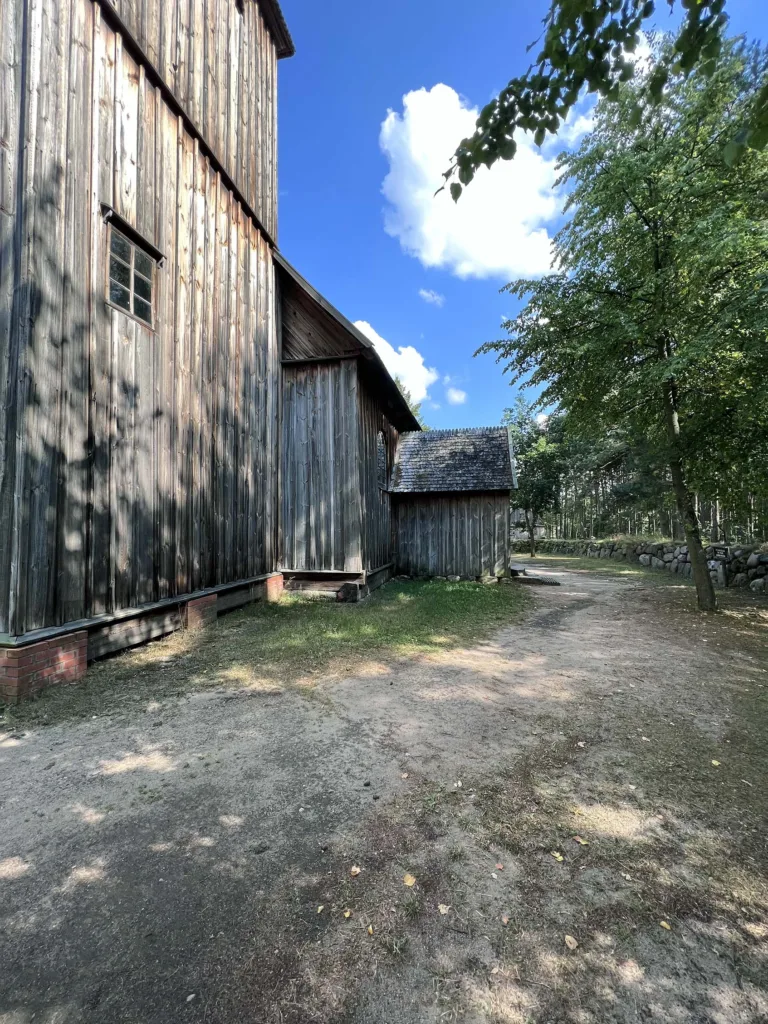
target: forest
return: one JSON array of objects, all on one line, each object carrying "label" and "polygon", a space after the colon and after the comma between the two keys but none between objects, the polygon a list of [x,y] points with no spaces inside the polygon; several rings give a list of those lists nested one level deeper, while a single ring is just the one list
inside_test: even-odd
[{"label": "forest", "polygon": [[[767,81],[767,51],[742,39],[725,39],[716,58],[691,70],[681,68],[673,39],[660,35],[650,39],[650,54],[636,74],[597,102],[591,129],[575,150],[560,155],[558,186],[567,191],[566,221],[555,238],[553,272],[540,278],[512,281],[504,290],[522,302],[519,312],[504,323],[505,337],[482,345],[478,352],[494,354],[510,381],[532,397],[519,399],[504,415],[515,439],[520,483],[518,502],[529,526],[543,522],[549,535],[569,538],[604,537],[619,534],[664,536],[688,543],[701,607],[715,607],[701,542],[762,542],[768,539],[768,244],[768,154],[760,148],[733,149],[729,143]],[[647,90],[663,69],[663,95],[651,99]]]}]

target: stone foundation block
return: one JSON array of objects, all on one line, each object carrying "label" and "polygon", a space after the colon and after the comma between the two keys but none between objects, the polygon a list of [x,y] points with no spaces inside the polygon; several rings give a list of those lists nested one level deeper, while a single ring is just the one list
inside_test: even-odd
[{"label": "stone foundation block", "polygon": [[284,591],[284,579],[282,574],[277,574],[266,579],[266,601],[278,601]]}]

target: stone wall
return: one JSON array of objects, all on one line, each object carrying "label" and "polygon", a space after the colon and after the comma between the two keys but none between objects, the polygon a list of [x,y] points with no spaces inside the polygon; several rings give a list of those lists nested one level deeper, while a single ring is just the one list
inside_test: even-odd
[{"label": "stone wall", "polygon": [[[638,562],[651,568],[662,569],[690,579],[692,571],[687,545],[670,542],[638,542],[630,540],[601,542],[576,540],[543,539],[537,542],[537,552],[541,554],[567,554],[585,557],[611,558],[618,561]],[[710,573],[716,586],[747,586],[755,592],[768,594],[768,553],[755,547],[711,545],[705,549]],[[528,540],[511,542],[511,551],[518,553],[529,553]]]}]

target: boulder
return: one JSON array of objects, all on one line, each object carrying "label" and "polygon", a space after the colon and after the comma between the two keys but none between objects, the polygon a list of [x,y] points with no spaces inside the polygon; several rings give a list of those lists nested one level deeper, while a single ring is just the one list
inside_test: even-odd
[{"label": "boulder", "polygon": [[768,574],[768,568],[759,564],[757,567],[749,569],[747,573],[750,580],[758,578],[762,578]]},{"label": "boulder", "polygon": [[670,552],[666,552],[663,556],[663,561],[668,564],[674,560],[674,553]]},{"label": "boulder", "polygon": [[753,552],[749,557],[747,561],[747,569],[752,569],[758,566],[760,563],[761,555],[757,552]]},{"label": "boulder", "polygon": [[664,568],[665,562],[664,564],[663,560],[655,556],[651,556],[651,565],[655,568]]},{"label": "boulder", "polygon": [[757,593],[765,593],[765,584],[766,580],[764,576],[753,580],[750,584],[750,590]]},{"label": "boulder", "polygon": [[732,586],[741,587],[746,586],[749,581],[747,574],[742,572],[734,576],[731,583]]},{"label": "boulder", "polygon": [[461,580],[461,576],[457,575],[452,575],[447,577],[448,582],[460,582]]},{"label": "boulder", "polygon": [[641,565],[647,566],[651,566],[651,555],[643,553],[639,557],[639,561]]}]

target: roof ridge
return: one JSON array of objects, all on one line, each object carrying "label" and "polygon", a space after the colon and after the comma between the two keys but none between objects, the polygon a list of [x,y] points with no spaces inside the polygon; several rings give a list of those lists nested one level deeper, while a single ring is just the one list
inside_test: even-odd
[{"label": "roof ridge", "polygon": [[409,435],[428,437],[438,435],[451,435],[471,433],[487,433],[499,431],[507,432],[507,427],[502,425],[497,426],[468,427],[460,428],[445,428],[431,429],[427,431],[405,431],[401,433],[401,437]]}]

